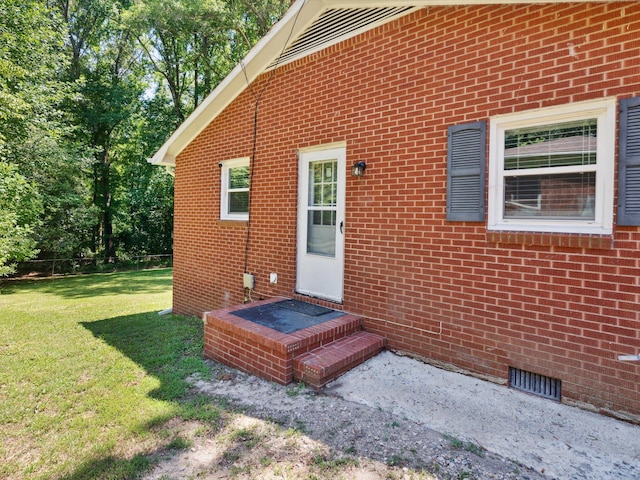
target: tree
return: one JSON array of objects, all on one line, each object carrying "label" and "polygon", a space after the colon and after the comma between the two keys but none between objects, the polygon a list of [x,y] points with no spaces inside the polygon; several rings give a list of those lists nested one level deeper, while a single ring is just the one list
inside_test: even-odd
[{"label": "tree", "polygon": [[93,154],[92,175],[92,203],[98,213],[93,229],[92,251],[102,252],[108,261],[116,261],[117,249],[113,228],[114,206],[113,202],[112,167],[118,159],[114,155],[116,145],[127,140],[125,124],[140,108],[140,98],[144,90],[144,72],[139,68],[131,32],[120,20],[128,4],[127,0],[83,0],[76,2],[58,0],[57,4],[68,30],[68,47],[70,54],[69,80],[74,81],[79,95],[69,109],[79,127],[76,139],[84,143]]},{"label": "tree", "polygon": [[160,77],[157,81],[161,93],[160,82],[166,86],[171,97],[177,124],[183,122],[186,116],[210,90],[212,82],[217,82],[214,61],[225,57],[224,52],[227,46],[226,33],[227,13],[221,0],[205,0],[198,2],[186,0],[137,0],[127,15],[127,22],[136,33],[136,37],[145,54],[149,67]]},{"label": "tree", "polygon": [[114,228],[119,246],[123,254],[138,255],[172,253],[173,213],[173,177],[166,170],[140,160],[150,157],[171,131],[174,117],[171,101],[167,97],[157,96],[144,102],[142,111],[128,122],[127,127],[128,141],[119,145],[115,154],[120,160],[114,169],[114,183],[118,185],[114,192],[114,203],[115,207]]},{"label": "tree", "polygon": [[[70,130],[60,106],[72,90],[60,76],[68,66],[63,52],[64,36],[60,23],[41,0],[5,0],[0,5],[0,161],[5,162],[4,173],[12,179],[13,188],[25,184],[19,190],[38,197],[34,204],[41,203],[40,218],[42,228],[35,229],[28,226],[38,224],[32,219],[23,223],[24,215],[17,217],[10,215],[3,218],[5,255],[8,238],[19,238],[20,254],[12,254],[14,259],[27,257],[26,253],[36,251],[32,244],[34,240],[44,255],[62,249],[66,251],[77,250],[83,224],[79,219],[85,209],[82,174],[82,156],[76,154],[73,144],[68,141]],[[19,229],[18,237],[8,234],[9,229]],[[22,204],[21,210],[34,211]],[[12,164],[11,170],[7,170],[6,163]]]},{"label": "tree", "polygon": [[34,238],[40,251],[39,258],[72,258],[88,253],[91,248],[92,230],[98,213],[91,201],[91,184],[89,180],[92,169],[93,159],[88,149],[78,144],[68,135],[57,137],[39,130],[32,130],[31,135],[20,145],[14,147],[12,156],[19,165],[20,172],[35,185],[43,206],[41,218],[43,227],[34,231]]},{"label": "tree", "polygon": [[33,237],[33,231],[39,224],[39,216],[42,211],[42,206],[34,186],[18,173],[15,166],[0,161],[0,277],[15,273],[16,262],[27,260],[37,255],[36,243]]},{"label": "tree", "polygon": [[137,38],[144,52],[151,69],[159,76],[157,88],[160,93],[164,84],[171,96],[177,124],[181,123],[244,56],[253,45],[266,33],[273,23],[279,19],[291,2],[286,0],[261,0],[256,2],[247,0],[203,0],[199,2],[188,0],[137,0],[126,16],[128,23],[137,34]]},{"label": "tree", "polygon": [[261,38],[267,33],[273,24],[277,22],[292,4],[296,0],[229,0],[228,4],[232,14],[232,18],[236,20],[233,25],[234,30],[244,39],[246,48],[250,48]]},{"label": "tree", "polygon": [[63,89],[57,79],[57,73],[64,60],[59,52],[63,39],[57,28],[57,23],[52,19],[43,3],[36,0],[4,0],[0,5],[0,159],[10,156],[13,148],[23,142],[34,128],[45,130],[55,129],[55,121],[59,112],[55,108]]},{"label": "tree", "polygon": [[[31,203],[22,200],[10,213],[7,202],[2,206],[3,265],[26,258],[39,249],[41,258],[98,254],[114,260],[118,255],[170,252],[172,235],[173,179],[166,171],[146,164],[146,159],[153,154],[181,121],[204,99],[291,4],[287,0],[5,0],[0,3],[0,161],[3,165],[3,182],[33,199]],[[27,212],[38,212],[36,220]]]}]

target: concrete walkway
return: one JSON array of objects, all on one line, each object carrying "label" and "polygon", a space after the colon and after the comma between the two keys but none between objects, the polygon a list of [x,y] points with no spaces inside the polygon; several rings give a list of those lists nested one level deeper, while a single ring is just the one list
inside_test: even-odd
[{"label": "concrete walkway", "polygon": [[640,427],[621,421],[523,393],[485,381],[433,367],[422,362],[388,352],[383,352],[325,387],[326,393],[402,416],[464,441],[471,441],[487,450],[532,468],[550,478],[584,480],[625,480],[640,479]]}]

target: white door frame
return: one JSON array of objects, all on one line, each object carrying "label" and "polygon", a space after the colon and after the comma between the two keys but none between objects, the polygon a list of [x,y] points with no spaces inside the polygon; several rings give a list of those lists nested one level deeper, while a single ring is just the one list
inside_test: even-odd
[{"label": "white door frame", "polygon": [[[299,155],[297,247],[297,258],[296,291],[302,294],[341,303],[343,299],[344,267],[344,248],[346,173],[346,143],[340,143],[299,150]],[[322,171],[326,180],[335,185],[335,203],[326,205],[315,204],[310,193],[314,188],[310,179],[310,167],[312,163],[325,166]],[[314,213],[321,216],[324,212],[322,225],[318,225],[313,218]],[[334,211],[336,216],[331,221],[329,226],[325,226],[324,218],[332,217]],[[333,183],[329,177],[329,169],[335,177]],[[320,243],[325,239],[336,242],[332,245],[328,242]],[[334,160],[337,167],[334,172],[331,165]],[[310,239],[310,230],[316,238]],[[311,220],[312,226],[308,225]]]}]

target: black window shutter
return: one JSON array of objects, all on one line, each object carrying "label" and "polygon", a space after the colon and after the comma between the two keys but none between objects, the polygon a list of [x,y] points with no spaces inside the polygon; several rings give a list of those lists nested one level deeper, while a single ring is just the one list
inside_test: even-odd
[{"label": "black window shutter", "polygon": [[484,221],[485,211],[485,176],[486,154],[486,122],[482,121],[448,127],[448,155],[447,178],[447,207],[446,219],[452,221]]},{"label": "black window shutter", "polygon": [[619,171],[617,224],[622,225],[631,225],[636,226],[640,225],[640,97],[621,99],[620,110],[619,147]]}]

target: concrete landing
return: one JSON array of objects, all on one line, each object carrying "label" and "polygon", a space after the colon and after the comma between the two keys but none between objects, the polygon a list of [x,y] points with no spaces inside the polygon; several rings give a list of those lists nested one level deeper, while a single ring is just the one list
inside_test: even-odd
[{"label": "concrete landing", "polygon": [[625,480],[640,479],[640,426],[628,423],[571,406],[518,391],[504,386],[434,367],[417,360],[386,351],[362,364],[325,387],[325,394],[338,396],[348,401],[362,404],[406,418],[449,436],[475,444],[490,452],[518,462],[543,474],[545,478],[563,480]]}]

